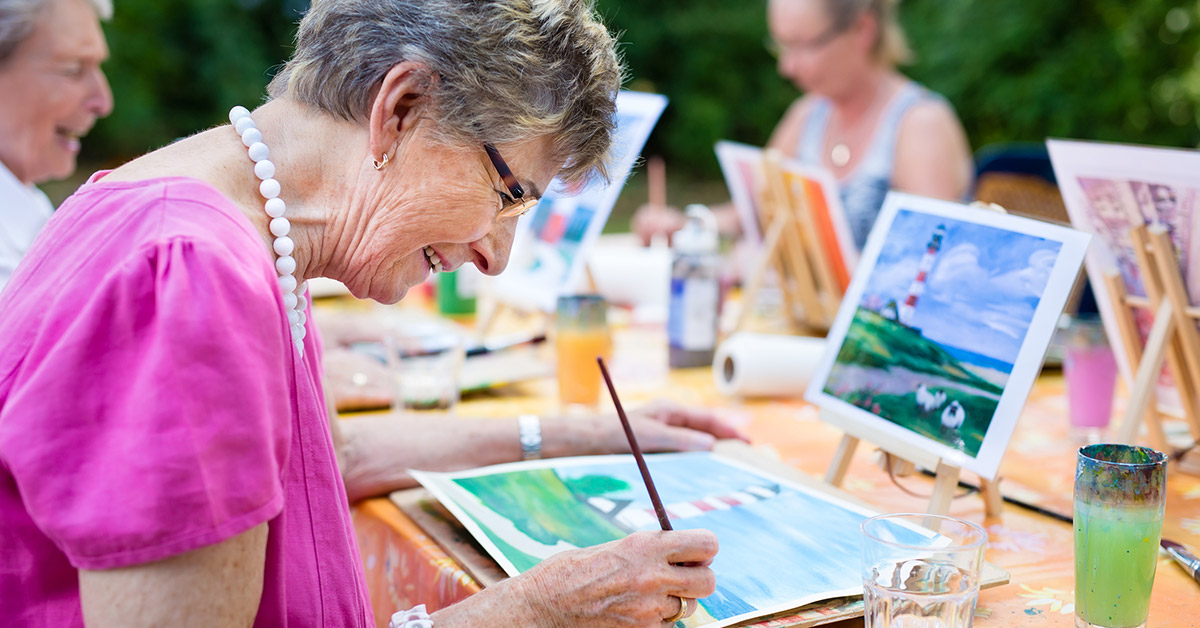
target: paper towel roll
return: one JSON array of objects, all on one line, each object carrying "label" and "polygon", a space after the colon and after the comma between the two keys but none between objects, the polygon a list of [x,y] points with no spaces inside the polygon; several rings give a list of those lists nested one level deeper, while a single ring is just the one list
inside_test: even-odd
[{"label": "paper towel roll", "polygon": [[758,396],[776,396],[801,397],[813,376],[825,347],[825,339],[819,338],[739,332],[731,336],[718,347],[714,360],[714,377],[717,389],[723,394],[751,397]]}]

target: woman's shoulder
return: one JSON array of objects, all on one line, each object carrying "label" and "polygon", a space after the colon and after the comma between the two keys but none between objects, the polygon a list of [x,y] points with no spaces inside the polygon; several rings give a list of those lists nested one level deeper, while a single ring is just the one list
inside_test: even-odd
[{"label": "woman's shoulder", "polygon": [[768,147],[778,149],[788,155],[793,155],[804,127],[812,111],[820,101],[820,97],[809,94],[805,94],[795,99],[786,111],[775,129],[768,143]]},{"label": "woman's shoulder", "polygon": [[65,291],[84,290],[89,294],[108,289],[127,290],[188,277],[188,273],[237,278],[238,283],[257,286],[272,283],[274,270],[264,245],[245,216],[216,190],[199,180],[181,178],[104,182],[102,178],[84,185],[60,207],[14,273],[0,310],[22,302],[36,308],[58,302],[57,295]]},{"label": "woman's shoulder", "polygon": [[62,204],[48,230],[45,245],[52,248],[67,246],[82,250],[132,254],[172,242],[185,242],[203,247],[210,246],[238,258],[241,251],[253,254],[261,242],[249,221],[231,201],[208,183],[190,177],[162,177],[133,181],[107,181],[100,177],[94,177]]}]

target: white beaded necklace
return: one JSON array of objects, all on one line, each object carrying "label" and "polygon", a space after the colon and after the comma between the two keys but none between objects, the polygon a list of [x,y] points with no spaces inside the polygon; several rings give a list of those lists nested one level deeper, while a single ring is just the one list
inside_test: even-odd
[{"label": "white beaded necklace", "polygon": [[229,120],[247,148],[249,157],[254,163],[254,172],[261,181],[259,191],[265,200],[264,209],[270,219],[270,231],[275,237],[273,248],[276,255],[275,266],[279,275],[279,282],[290,327],[293,343],[299,355],[303,357],[307,301],[307,282],[298,284],[295,276],[296,262],[293,256],[295,242],[289,237],[290,223],[285,216],[286,206],[283,200],[279,198],[281,187],[275,176],[275,166],[269,159],[269,149],[263,141],[263,137],[250,116],[250,111],[240,105],[230,109]]}]

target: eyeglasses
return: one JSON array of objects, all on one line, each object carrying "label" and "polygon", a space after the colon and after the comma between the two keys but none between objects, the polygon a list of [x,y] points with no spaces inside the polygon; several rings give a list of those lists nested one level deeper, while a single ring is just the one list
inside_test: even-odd
[{"label": "eyeglasses", "polygon": [[525,191],[495,147],[485,142],[483,146],[497,172],[512,196],[502,195],[506,200],[506,204],[497,215],[501,218],[518,217],[535,207],[541,198],[531,193],[527,199]]},{"label": "eyeglasses", "polygon": [[764,40],[764,46],[773,57],[779,58],[792,51],[801,51],[814,54],[847,30],[836,23],[830,26],[816,36],[807,41],[795,41],[779,42],[769,37]]}]

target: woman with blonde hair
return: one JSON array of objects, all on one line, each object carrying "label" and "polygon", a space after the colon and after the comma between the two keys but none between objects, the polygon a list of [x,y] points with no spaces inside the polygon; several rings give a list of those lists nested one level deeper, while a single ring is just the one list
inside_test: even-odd
[{"label": "woman with blonde hair", "polygon": [[[903,76],[896,68],[911,56],[895,14],[895,0],[768,0],[768,26],[780,73],[805,93],[791,105],[771,136],[768,146],[800,161],[829,169],[838,180],[841,199],[856,243],[861,248],[889,189],[957,201],[967,196],[973,175],[973,164],[965,135],[948,101]],[[669,232],[682,224],[681,216],[661,209],[643,208],[635,221],[635,229],[647,238],[654,233]],[[734,234],[740,228],[731,207],[721,217],[722,230]]]},{"label": "woman with blonde hair", "polygon": [[[393,304],[430,274],[471,263],[492,276],[505,269],[516,223],[555,175],[574,182],[602,172],[612,141],[616,93],[622,76],[612,40],[586,0],[315,0],[300,25],[295,54],[270,85],[271,100],[254,111],[233,107],[230,122],[167,146],[90,180],[59,209],[12,278],[0,307],[0,530],[0,624],[30,626],[374,626],[338,460],[341,427],[329,419],[321,388],[321,347],[309,317],[305,279],[324,275],[343,281],[356,296]],[[392,617],[396,626],[654,626],[681,618],[714,589],[715,536],[705,531],[639,533],[605,545],[558,554],[529,571],[428,617],[421,608]],[[429,451],[427,459],[446,466],[456,451]],[[359,432],[358,447],[369,447],[383,435]],[[494,447],[489,441],[462,439],[465,446]]]}]

